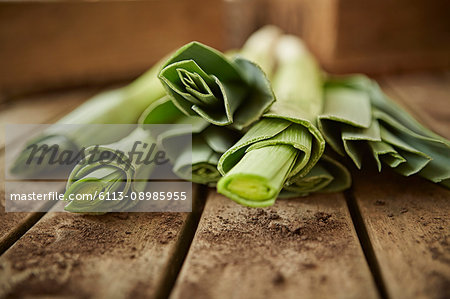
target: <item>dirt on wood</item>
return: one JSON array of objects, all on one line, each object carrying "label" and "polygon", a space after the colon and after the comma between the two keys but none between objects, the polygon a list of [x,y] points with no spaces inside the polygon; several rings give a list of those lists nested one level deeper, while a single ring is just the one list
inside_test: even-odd
[{"label": "dirt on wood", "polygon": [[[258,243],[264,244],[268,241],[286,243],[294,241],[318,241],[329,246],[337,238],[342,235],[343,231],[347,228],[346,223],[331,214],[324,212],[315,212],[311,216],[302,218],[294,222],[290,219],[282,216],[274,208],[264,209],[258,209],[244,208],[244,210],[236,213],[232,212],[231,215],[236,217],[225,218],[219,214],[216,221],[210,220],[209,224],[215,228],[211,231],[205,231],[199,237],[210,242],[220,243],[223,242],[228,243],[239,240],[236,244],[240,246],[245,246],[246,240],[245,236],[251,234],[252,244],[256,238]],[[303,242],[298,242],[298,249],[306,244]]]},{"label": "dirt on wood", "polygon": [[[350,218],[345,207],[345,202],[338,193],[331,195],[318,195],[302,199],[288,200],[278,200],[274,207],[259,209],[243,207],[219,195],[213,195],[208,201],[188,256],[178,280],[174,293],[174,298],[197,298],[226,297],[258,298],[258,296],[273,297],[296,297],[301,289],[306,299],[311,294],[327,296],[332,291],[345,294],[350,298],[364,295],[368,298],[376,297],[368,269],[356,238],[352,231]],[[349,295],[348,285],[352,288]]]},{"label": "dirt on wood", "polygon": [[[0,280],[0,297],[21,297],[25,295],[44,295],[73,296],[80,298],[86,298],[92,296],[93,292],[89,288],[96,288],[95,277],[89,278],[93,273],[91,265],[95,266],[97,260],[113,260],[119,264],[141,264],[147,250],[157,245],[162,246],[174,242],[183,224],[184,215],[180,213],[113,213],[106,215],[77,215],[65,213],[49,214],[18,241],[0,260],[0,276],[5,277]],[[143,294],[151,288],[152,280],[145,277],[136,283],[141,285]],[[136,266],[136,272],[139,273],[140,268]],[[140,292],[136,288],[132,292]],[[110,275],[109,272],[102,275]]]},{"label": "dirt on wood", "polygon": [[403,177],[385,169],[381,174],[374,172],[368,173],[363,177],[355,177],[354,187],[356,200],[361,209],[362,216],[367,226],[382,273],[386,276],[385,282],[392,297],[400,296],[436,298],[450,298],[450,218],[448,211],[449,190],[418,177]]}]

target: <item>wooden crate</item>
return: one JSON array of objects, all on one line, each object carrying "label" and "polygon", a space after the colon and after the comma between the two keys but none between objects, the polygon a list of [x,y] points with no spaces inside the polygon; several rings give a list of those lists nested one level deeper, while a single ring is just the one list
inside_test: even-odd
[{"label": "wooden crate", "polygon": [[197,40],[218,48],[224,49],[223,10],[221,0],[163,0],[141,1],[54,1],[32,2],[0,2],[0,94],[9,95],[55,88],[108,82],[129,79],[138,75],[167,53],[189,41]]},{"label": "wooden crate", "polygon": [[321,1],[307,0],[305,3],[303,36],[325,67],[329,70],[335,72],[358,72],[377,73],[430,68],[441,68],[450,67],[450,19],[448,15],[450,8],[450,2],[446,0],[431,0],[427,1],[417,0],[376,0],[369,1],[345,0],[325,0]]},{"label": "wooden crate", "polygon": [[351,72],[363,72],[373,74],[408,70],[450,68],[450,19],[448,15],[450,8],[450,0],[371,0],[367,1],[349,0],[260,0],[265,3],[266,11],[266,22],[273,23],[292,33],[301,35],[322,64],[328,71],[340,73]]}]

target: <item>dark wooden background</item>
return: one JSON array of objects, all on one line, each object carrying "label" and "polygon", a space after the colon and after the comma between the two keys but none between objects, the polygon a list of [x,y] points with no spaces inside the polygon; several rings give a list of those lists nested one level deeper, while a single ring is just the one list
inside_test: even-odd
[{"label": "dark wooden background", "polygon": [[365,1],[347,0],[163,0],[109,1],[1,1],[0,3],[0,99],[7,100],[24,94],[70,87],[89,86],[129,80],[137,76],[168,52],[192,40],[198,40],[222,50],[241,46],[250,33],[264,24],[275,24],[287,31],[302,36],[327,71],[337,73],[360,72],[374,74],[431,69],[444,69],[450,67],[450,0],[371,0]]}]

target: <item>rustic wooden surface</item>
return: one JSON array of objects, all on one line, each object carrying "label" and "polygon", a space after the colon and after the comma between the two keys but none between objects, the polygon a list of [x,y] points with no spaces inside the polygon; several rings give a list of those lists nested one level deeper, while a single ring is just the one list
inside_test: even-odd
[{"label": "rustic wooden surface", "polygon": [[416,177],[412,178],[405,178],[387,171],[383,175],[374,172],[363,177],[355,176],[354,189],[354,195],[357,203],[380,269],[383,280],[390,298],[450,298],[450,220],[449,209],[450,191]]},{"label": "rustic wooden surface", "polygon": [[[0,113],[1,134],[0,135],[0,212],[0,253],[4,251],[40,218],[44,214],[40,213],[5,213],[5,199],[4,182],[5,176],[4,165],[5,153],[4,149],[5,143],[5,124],[22,123],[28,124],[51,123],[55,121],[94,94],[98,89],[85,90],[30,97],[21,100],[3,104],[3,109]],[[15,136],[17,139],[21,136]]]},{"label": "rustic wooden surface", "polygon": [[316,195],[294,200],[278,200],[273,207],[266,209],[254,209],[241,206],[212,191],[207,202],[194,239],[171,298],[297,298],[324,298],[332,295],[336,298],[377,298],[377,292],[353,227],[352,221],[342,194]]},{"label": "rustic wooden surface", "polygon": [[[388,294],[392,298],[450,298],[450,191],[439,186],[423,180],[417,177],[405,178],[388,171],[381,175],[374,171],[364,176],[354,175],[354,199],[365,227],[385,286]],[[444,136],[450,137],[450,76],[442,74],[416,74],[386,77],[381,81],[385,91],[392,97],[396,99],[426,125]]]},{"label": "rustic wooden surface", "polygon": [[[3,206],[0,216],[0,248],[3,253],[0,258],[0,297],[29,297],[168,298],[248,298],[264,296],[268,298],[328,297],[353,298],[448,298],[450,281],[449,212],[450,191],[418,178],[404,178],[390,172],[380,175],[369,169],[367,174],[356,174],[353,189],[343,194],[318,195],[292,200],[279,200],[273,207],[266,209],[251,209],[239,206],[210,190],[202,213],[205,189],[199,190],[195,212],[187,214],[131,213],[92,216],[57,213],[4,213]],[[450,76],[446,73],[433,73],[384,77],[379,80],[387,93],[429,127],[443,135],[448,136]],[[54,112],[41,118],[19,104],[29,105],[27,101],[21,101],[1,111],[2,119],[29,118],[31,122],[47,122],[57,119],[64,111],[57,108],[42,109]],[[52,105],[43,101],[36,108]],[[3,160],[3,151],[0,155],[0,165]]]},{"label": "rustic wooden surface", "polygon": [[175,279],[178,269],[194,233],[196,222],[202,207],[201,199],[193,204],[193,213],[112,213],[100,216],[94,216],[63,213],[48,213],[0,258],[0,297],[5,296],[17,297],[50,295],[75,298],[80,297],[111,298],[142,298],[165,297],[171,290],[171,282]]}]

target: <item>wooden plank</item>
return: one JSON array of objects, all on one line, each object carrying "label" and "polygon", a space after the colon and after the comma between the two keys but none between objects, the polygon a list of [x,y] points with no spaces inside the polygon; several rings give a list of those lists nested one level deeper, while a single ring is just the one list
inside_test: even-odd
[{"label": "wooden plank", "polygon": [[202,208],[202,201],[197,195],[198,189],[194,189],[194,204],[192,213],[111,213],[99,216],[49,212],[7,251],[0,257],[0,297],[32,297],[36,296],[106,298],[157,298],[166,297],[171,288],[193,236]]},{"label": "wooden plank", "polygon": [[[91,96],[96,92],[98,92],[98,88],[91,88],[72,91],[60,92],[27,97],[20,100],[13,101],[3,105],[0,111],[0,150],[5,146],[5,124],[29,124],[52,123],[59,118],[73,109]],[[15,136],[18,138],[21,136]]]},{"label": "wooden plank", "polygon": [[278,200],[274,206],[266,209],[254,209],[241,206],[222,196],[212,192],[208,199],[190,250],[170,298],[325,298],[331,296],[335,298],[377,298],[377,292],[355,232],[342,194],[317,195],[291,200]]},{"label": "wooden plank", "polygon": [[121,80],[128,80],[140,74],[169,52],[190,41],[197,40],[218,48],[224,49],[224,28],[223,1],[212,0],[92,1],[0,1],[0,93],[13,94],[53,88],[110,82]]},{"label": "wooden plank", "polygon": [[383,77],[382,84],[383,89],[393,98],[398,100],[402,104],[419,120],[423,123],[426,124],[437,133],[449,139],[450,139],[450,78],[444,73],[420,73],[416,74],[408,74]]},{"label": "wooden plank", "polygon": [[[5,157],[3,153],[0,156],[0,165],[1,169],[0,180],[0,248],[0,255],[6,250],[43,216],[45,213],[35,212],[6,212],[6,200],[5,196],[6,183],[4,179],[5,173],[4,163]],[[59,189],[64,189],[65,185],[63,181],[57,183],[53,183],[54,186],[58,186]],[[38,192],[38,188],[43,187],[43,190],[48,190],[42,185],[36,187],[36,192]],[[16,185],[11,188],[18,188]],[[17,190],[20,192],[24,190]]]},{"label": "wooden plank", "polygon": [[450,223],[449,208],[450,191],[417,177],[405,178],[385,170],[382,175],[374,172],[369,176],[355,176],[354,189],[354,195],[368,233],[388,294],[390,298],[450,298],[450,242]]},{"label": "wooden plank", "polygon": [[[450,224],[449,205],[450,191],[417,177],[405,178],[386,170],[381,174],[372,173],[363,177],[356,175],[354,185],[354,199],[368,235],[380,272],[390,298],[450,298]],[[428,126],[442,133],[448,119],[439,117],[448,113],[448,96],[442,91],[448,88],[448,81],[438,81],[434,76],[422,75],[407,75],[409,76],[390,77],[385,82],[403,103]]]},{"label": "wooden plank", "polygon": [[4,146],[4,129],[3,127],[5,123],[39,123],[52,122],[78,105],[93,94],[95,89],[84,90],[31,97],[6,105],[5,110],[0,111],[0,121],[2,128],[0,136],[0,219],[0,253],[4,252],[11,245],[33,225],[37,221],[42,217],[43,213],[5,213],[5,166],[3,146]]},{"label": "wooden plank", "polygon": [[4,179],[5,175],[4,164],[4,153],[0,153],[0,158],[0,226],[0,254],[3,252],[43,215],[40,213],[5,213],[5,189]]}]

